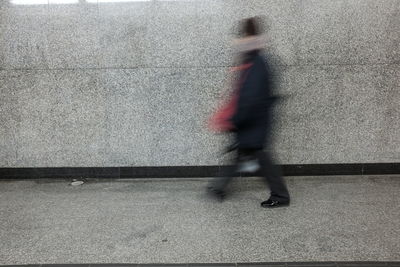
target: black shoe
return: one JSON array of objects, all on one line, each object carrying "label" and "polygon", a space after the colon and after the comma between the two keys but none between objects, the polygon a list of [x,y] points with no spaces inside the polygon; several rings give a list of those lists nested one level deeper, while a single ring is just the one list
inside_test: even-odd
[{"label": "black shoe", "polygon": [[207,190],[209,194],[216,198],[220,201],[223,201],[224,200],[226,196],[226,192],[223,190],[217,189],[213,187],[209,186],[208,188],[207,186]]},{"label": "black shoe", "polygon": [[262,202],[261,205],[262,207],[267,208],[273,208],[280,207],[289,206],[290,202],[288,201],[281,201],[269,199],[267,200]]}]

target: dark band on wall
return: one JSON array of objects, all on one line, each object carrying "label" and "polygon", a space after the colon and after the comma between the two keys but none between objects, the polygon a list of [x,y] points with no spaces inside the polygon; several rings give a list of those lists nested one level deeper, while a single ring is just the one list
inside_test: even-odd
[{"label": "dark band on wall", "polygon": [[[50,178],[54,179],[67,178],[107,178],[111,179],[126,178],[188,178],[217,177],[221,176],[226,166],[175,166],[153,167],[59,167],[37,168],[0,168],[0,179],[29,179]],[[283,172],[285,176],[314,176],[337,175],[377,175],[400,174],[400,163],[357,163],[353,164],[303,164],[281,165]],[[242,174],[242,176],[258,176],[258,174]]]}]

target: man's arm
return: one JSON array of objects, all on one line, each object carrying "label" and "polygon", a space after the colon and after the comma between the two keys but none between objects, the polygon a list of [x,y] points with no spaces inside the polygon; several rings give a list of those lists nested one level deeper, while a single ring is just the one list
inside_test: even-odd
[{"label": "man's arm", "polygon": [[250,119],[254,116],[253,112],[255,111],[257,106],[261,100],[262,96],[261,95],[264,84],[263,81],[264,76],[259,64],[256,64],[251,67],[243,84],[239,91],[239,98],[235,114],[234,115],[231,120],[235,127],[239,128]]}]

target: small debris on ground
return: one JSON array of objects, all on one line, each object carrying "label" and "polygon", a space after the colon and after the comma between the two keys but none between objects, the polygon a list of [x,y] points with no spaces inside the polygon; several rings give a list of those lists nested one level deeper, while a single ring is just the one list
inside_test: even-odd
[{"label": "small debris on ground", "polygon": [[74,179],[71,183],[70,185],[75,186],[79,186],[85,183],[83,182],[85,181]]}]

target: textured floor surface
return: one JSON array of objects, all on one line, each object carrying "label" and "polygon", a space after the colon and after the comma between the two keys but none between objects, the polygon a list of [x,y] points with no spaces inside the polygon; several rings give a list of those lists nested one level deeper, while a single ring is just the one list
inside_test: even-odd
[{"label": "textured floor surface", "polygon": [[[400,267],[400,261],[392,261],[394,262],[386,261],[373,262],[369,261],[360,261],[358,262],[268,262],[246,263],[202,263],[180,264],[115,264],[111,263],[105,264],[49,264],[33,265],[29,265],[29,267]],[[4,267],[28,267],[25,265],[0,265]]]},{"label": "textured floor surface", "polygon": [[37,181],[0,181],[0,264],[102,263],[132,263],[271,262],[319,261],[400,261],[400,176],[356,176],[288,177],[288,184],[292,194],[292,203],[290,207],[271,210],[261,208],[258,203],[267,197],[265,186],[258,178],[237,179],[232,187],[234,193],[226,202],[220,203],[208,198],[204,191],[208,179],[167,179],[104,181],[90,181],[80,186],[70,186],[68,181],[41,180]]}]

